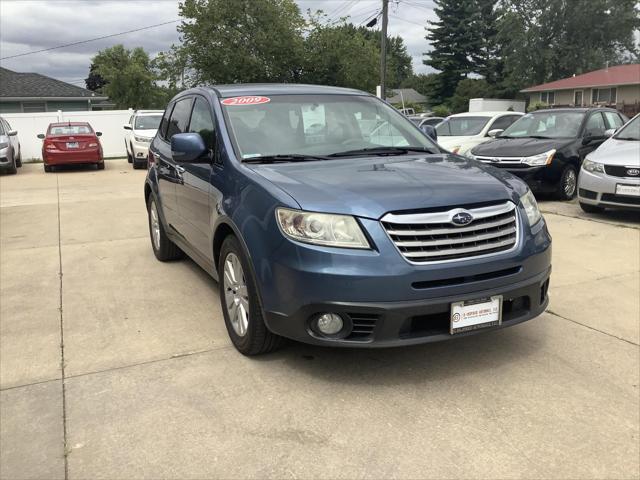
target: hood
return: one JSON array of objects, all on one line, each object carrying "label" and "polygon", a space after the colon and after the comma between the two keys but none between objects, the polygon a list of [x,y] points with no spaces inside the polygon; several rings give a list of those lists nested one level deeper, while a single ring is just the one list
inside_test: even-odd
[{"label": "hood", "polygon": [[636,141],[618,140],[614,138],[610,138],[598,147],[595,151],[591,152],[588,156],[590,160],[611,165],[631,166],[640,165],[640,142]]},{"label": "hood", "polygon": [[474,155],[482,156],[505,157],[517,157],[530,156],[546,152],[552,149],[559,150],[578,140],[573,138],[551,139],[521,138],[506,139],[497,138],[481,144],[473,148],[470,152]]},{"label": "hood", "polygon": [[391,157],[370,157],[311,162],[264,165],[249,165],[253,170],[292,196],[303,210],[348,214],[369,218],[378,219],[388,212],[407,210],[457,206],[467,204],[498,201],[510,199],[516,201],[524,191],[519,181],[507,172],[473,161],[447,154]]},{"label": "hood", "polygon": [[438,136],[437,143],[441,146],[448,150],[450,150],[457,146],[459,146],[469,141],[476,138],[476,136]]},{"label": "hood", "polygon": [[142,137],[152,138],[156,135],[157,129],[141,129],[137,130],[134,130],[134,135],[136,135]]}]

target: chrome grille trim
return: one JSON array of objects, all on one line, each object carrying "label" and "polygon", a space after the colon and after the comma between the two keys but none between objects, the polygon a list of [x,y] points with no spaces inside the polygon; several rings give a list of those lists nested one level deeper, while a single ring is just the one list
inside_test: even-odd
[{"label": "chrome grille trim", "polygon": [[[456,208],[442,212],[414,214],[387,214],[380,219],[383,228],[400,253],[408,262],[418,264],[455,261],[505,253],[515,249],[519,242],[519,218],[515,203],[508,201],[503,203],[486,207],[464,209]],[[462,211],[470,213],[473,217],[472,222],[464,226],[456,226],[450,222],[455,214]]]}]

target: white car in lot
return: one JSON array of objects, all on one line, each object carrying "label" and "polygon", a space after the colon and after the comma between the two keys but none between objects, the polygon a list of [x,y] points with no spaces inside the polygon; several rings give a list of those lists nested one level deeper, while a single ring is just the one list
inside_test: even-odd
[{"label": "white car in lot", "polygon": [[141,110],[134,113],[130,118],[128,123],[124,125],[125,135],[125,142],[128,161],[133,164],[134,169],[146,167],[148,158],[148,149],[151,142],[156,133],[162,118],[163,111],[151,110]]},{"label": "white car in lot", "polygon": [[465,155],[474,147],[489,140],[507,128],[524,114],[520,112],[504,111],[500,112],[469,112],[451,115],[436,126],[436,130],[438,137],[438,144],[453,153]]},{"label": "white car in lot", "polygon": [[581,208],[588,213],[596,213],[601,212],[606,208],[640,209],[640,114],[638,114],[595,150],[588,155],[583,162],[578,182],[578,198]]}]

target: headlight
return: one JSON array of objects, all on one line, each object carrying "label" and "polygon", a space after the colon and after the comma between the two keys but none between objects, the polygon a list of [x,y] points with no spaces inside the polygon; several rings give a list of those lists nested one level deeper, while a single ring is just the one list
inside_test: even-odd
[{"label": "headlight", "polygon": [[604,165],[600,163],[585,159],[582,165],[582,168],[589,172],[597,172],[604,173]]},{"label": "headlight", "polygon": [[557,150],[553,149],[543,153],[527,157],[523,157],[520,162],[530,166],[542,166],[550,164]]},{"label": "headlight", "polygon": [[460,150],[461,146],[456,146],[452,148],[451,151],[454,154],[458,154],[459,150]]},{"label": "headlight", "polygon": [[520,201],[522,205],[525,210],[530,226],[535,225],[542,217],[542,216],[538,208],[536,200],[530,189],[525,194],[520,197]]},{"label": "headlight", "polygon": [[134,134],[135,141],[142,143],[149,143],[151,142],[151,138],[145,137],[135,136]]},{"label": "headlight", "polygon": [[336,247],[340,247],[366,249],[371,248],[355,218],[351,216],[308,212],[283,208],[277,208],[276,213],[277,221],[283,233],[289,238],[303,242]]}]

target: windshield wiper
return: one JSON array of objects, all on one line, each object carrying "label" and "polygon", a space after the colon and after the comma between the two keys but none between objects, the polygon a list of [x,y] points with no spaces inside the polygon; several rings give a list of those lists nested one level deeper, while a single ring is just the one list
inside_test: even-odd
[{"label": "windshield wiper", "polygon": [[338,152],[328,155],[330,157],[342,157],[368,155],[377,155],[384,156],[403,155],[412,152],[419,152],[433,154],[440,153],[425,147],[412,147],[408,146],[406,147],[379,147],[365,148]]},{"label": "windshield wiper", "polygon": [[526,138],[543,139],[551,139],[555,137],[544,136],[540,135],[530,135],[525,137],[519,137],[522,138]]},{"label": "windshield wiper", "polygon": [[613,137],[617,140],[630,141],[640,141],[640,138],[628,137]]},{"label": "windshield wiper", "polygon": [[322,160],[330,160],[330,158],[324,156],[320,156],[303,154],[276,154],[272,155],[266,155],[247,158],[242,160],[243,163],[264,163],[287,162],[298,162]]}]

